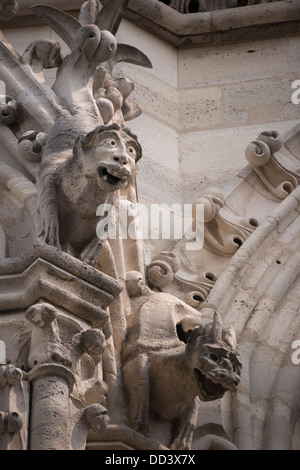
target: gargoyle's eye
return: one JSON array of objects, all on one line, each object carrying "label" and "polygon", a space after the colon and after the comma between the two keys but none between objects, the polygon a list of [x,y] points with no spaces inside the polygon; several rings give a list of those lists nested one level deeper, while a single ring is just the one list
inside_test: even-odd
[{"label": "gargoyle's eye", "polygon": [[217,362],[219,358],[217,354],[215,353],[210,353],[209,357],[211,357],[209,358],[215,362]]},{"label": "gargoyle's eye", "polygon": [[116,146],[116,141],[115,140],[111,140],[110,144],[113,146]]},{"label": "gargoyle's eye", "polygon": [[134,147],[129,147],[128,150],[129,153],[133,155],[134,153],[135,155],[135,151]]}]

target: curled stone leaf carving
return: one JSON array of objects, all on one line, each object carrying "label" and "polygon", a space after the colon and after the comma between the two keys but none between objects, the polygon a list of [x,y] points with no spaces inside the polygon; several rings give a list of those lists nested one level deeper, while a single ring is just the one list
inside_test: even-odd
[{"label": "curled stone leaf carving", "polygon": [[216,281],[216,276],[211,272],[205,272],[197,276],[197,279],[191,280],[184,272],[180,270],[181,264],[180,259],[174,253],[165,251],[153,256],[151,263],[147,267],[147,279],[150,287],[155,290],[156,289],[163,292],[171,292],[177,295],[188,305],[196,309],[200,307],[202,302],[204,302]]},{"label": "curled stone leaf carving", "polygon": [[262,132],[257,138],[257,139],[249,144],[245,150],[246,158],[261,181],[270,192],[280,199],[285,199],[299,184],[299,175],[297,175],[291,171],[283,167],[276,158],[276,154],[282,147],[283,143],[283,139],[277,131],[271,130]]},{"label": "curled stone leaf carving", "polygon": [[[206,193],[199,197],[194,204],[195,208],[198,204],[204,205],[203,221],[197,219],[199,224],[204,223],[204,245],[209,251],[226,256],[232,256],[242,245],[253,231],[259,225],[255,218],[247,219],[236,214],[227,206],[225,205],[223,192],[218,188],[211,188],[207,188]],[[193,215],[194,218],[199,217],[195,209]]]}]

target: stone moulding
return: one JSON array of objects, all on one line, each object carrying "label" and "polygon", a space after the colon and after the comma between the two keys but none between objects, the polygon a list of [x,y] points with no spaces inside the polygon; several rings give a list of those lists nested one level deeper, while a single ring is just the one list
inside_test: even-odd
[{"label": "stone moulding", "polygon": [[128,427],[125,425],[109,425],[103,430],[96,431],[91,429],[88,436],[87,450],[100,449],[116,449],[116,445],[122,450],[134,449],[137,450],[155,450],[166,451],[170,449],[161,444],[152,440]]},{"label": "stone moulding", "polygon": [[68,309],[74,314],[94,325],[102,326],[110,317],[104,310],[122,290],[121,284],[116,280],[62,252],[58,252],[55,248],[41,244],[36,246],[25,254],[17,258],[2,260],[0,264],[0,310],[2,311],[18,308],[27,308],[41,297],[49,301],[54,300],[56,304]]},{"label": "stone moulding", "polygon": [[235,0],[215,0],[207,2],[206,0],[159,0],[160,2],[168,5],[181,13],[185,13],[186,14],[190,13],[194,13],[206,11],[221,10],[237,7],[263,3],[270,3],[274,1],[283,1],[281,0],[249,0],[248,2]]},{"label": "stone moulding", "polygon": [[259,35],[266,36],[276,30],[276,36],[280,33],[281,28],[291,30],[300,18],[300,6],[298,0],[289,0],[267,4],[253,5],[244,7],[208,12],[202,12],[190,14],[182,14],[163,4],[158,4],[157,0],[147,0],[146,5],[143,0],[131,0],[128,6],[126,17],[137,21],[140,26],[152,31],[171,42],[175,47],[182,47],[203,44],[219,43],[237,40],[250,39]]},{"label": "stone moulding", "polygon": [[[278,35],[287,32],[299,32],[300,6],[298,0],[284,0],[276,2],[253,5],[236,8],[189,14],[183,14],[156,0],[130,0],[124,16],[127,20],[132,20],[142,28],[149,30],[177,47],[181,47],[199,44],[207,44],[230,41],[263,37],[274,34]],[[33,16],[29,8],[37,2],[33,0],[21,1],[18,17],[9,22],[0,21],[0,28],[30,25],[33,20],[35,24],[40,24],[38,19]],[[64,0],[51,0],[51,6],[71,12],[76,16],[83,1],[75,0],[71,2]]]}]

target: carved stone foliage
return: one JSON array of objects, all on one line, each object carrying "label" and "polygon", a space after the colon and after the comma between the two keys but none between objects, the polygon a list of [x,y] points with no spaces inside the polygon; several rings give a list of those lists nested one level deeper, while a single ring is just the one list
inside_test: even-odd
[{"label": "carved stone foliage", "polygon": [[219,188],[207,188],[206,193],[199,197],[194,204],[194,208],[198,204],[204,206],[203,221],[200,215],[200,221],[196,208],[194,211],[195,220],[204,224],[203,230],[204,236],[204,244],[208,250],[226,256],[232,256],[247,239],[258,225],[257,220],[252,217],[248,219],[233,212],[224,202],[224,196]]},{"label": "carved stone foliage", "polygon": [[299,185],[299,175],[285,168],[276,158],[276,153],[281,150],[284,141],[277,131],[272,130],[262,132],[257,138],[257,139],[249,144],[246,149],[246,157],[254,170],[262,182],[267,188],[273,194],[280,199],[284,199],[289,194]]},{"label": "carved stone foliage", "polygon": [[202,302],[206,299],[216,280],[216,277],[214,273],[208,271],[201,274],[196,277],[189,278],[185,273],[181,271],[181,262],[178,256],[171,252],[161,252],[154,256],[147,267],[147,280],[151,289],[174,294],[190,306],[197,309],[201,306]]}]

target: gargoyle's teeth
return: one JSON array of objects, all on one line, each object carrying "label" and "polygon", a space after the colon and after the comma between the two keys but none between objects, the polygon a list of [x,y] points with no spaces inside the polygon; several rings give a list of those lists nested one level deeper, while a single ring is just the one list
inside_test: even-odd
[{"label": "gargoyle's teeth", "polygon": [[125,176],[127,175],[119,172],[119,171],[112,169],[108,169],[105,167],[101,167],[101,165],[98,169],[98,172],[100,176],[103,180],[111,185],[116,185],[122,181],[127,180],[129,176]]},{"label": "gargoyle's teeth", "polygon": [[118,178],[120,178],[120,176],[118,172],[113,170],[108,170],[107,168],[107,171],[109,174]]},{"label": "gargoyle's teeth", "polygon": [[111,175],[117,178],[124,180],[125,180],[129,177],[127,175],[120,173],[117,171],[115,171],[110,169],[108,170],[107,168],[107,172]]}]

